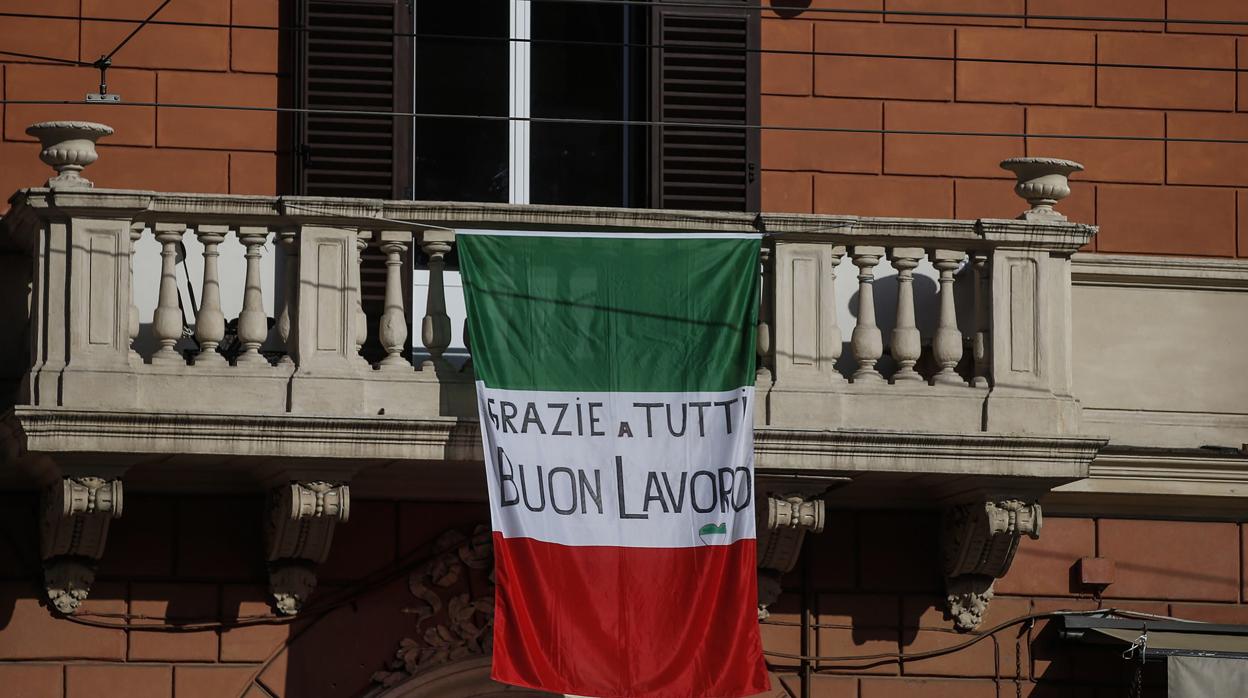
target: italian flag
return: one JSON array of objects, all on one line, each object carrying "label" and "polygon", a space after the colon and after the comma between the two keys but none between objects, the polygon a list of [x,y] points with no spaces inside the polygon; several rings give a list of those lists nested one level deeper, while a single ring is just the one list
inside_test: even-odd
[{"label": "italian flag", "polygon": [[731,698],[756,694],[769,688],[757,626],[753,449],[754,377],[759,235],[526,232],[460,230],[456,233],[466,298],[493,527],[496,584],[493,677],[500,682],[551,692],[603,698]]}]

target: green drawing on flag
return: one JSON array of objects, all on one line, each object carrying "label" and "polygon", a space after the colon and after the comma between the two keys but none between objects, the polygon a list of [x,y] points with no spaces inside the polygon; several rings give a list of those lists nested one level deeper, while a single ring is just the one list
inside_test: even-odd
[{"label": "green drawing on flag", "polygon": [[726,523],[721,523],[719,524],[707,524],[701,527],[699,531],[699,536],[712,535],[727,535],[727,530]]}]

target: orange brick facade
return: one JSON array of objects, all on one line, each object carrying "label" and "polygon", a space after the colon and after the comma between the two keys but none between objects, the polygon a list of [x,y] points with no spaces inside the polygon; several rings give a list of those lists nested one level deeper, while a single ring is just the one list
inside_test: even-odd
[{"label": "orange brick facade", "polygon": [[[889,16],[818,10],[880,10],[1246,21],[1248,9],[1236,0],[1157,0],[1099,3],[1091,9],[1071,0],[824,0],[764,14],[761,47],[784,52],[762,55],[762,123],[768,126],[1022,134],[1248,139],[1248,26],[1056,20]],[[768,130],[762,133],[762,203],[765,210],[931,217],[1013,217],[1020,204],[998,180],[1010,176],[995,166],[1000,159],[1021,154],[1071,157],[1088,165],[1062,209],[1073,219],[1102,226],[1093,244],[1098,251],[1248,258],[1248,145],[1147,141],[812,132]],[[6,105],[0,147],[0,190],[9,191],[47,178],[24,127],[43,118],[103,119],[118,130],[100,146],[101,159],[90,171],[101,186],[267,195],[289,191],[282,119],[273,112],[214,111],[176,108]],[[289,104],[282,31],[198,26],[193,23],[277,27],[282,10],[280,0],[174,0],[160,18],[193,26],[149,25],[116,56],[109,74],[110,90],[129,101],[271,107]],[[89,62],[112,48],[133,25],[100,19],[145,17],[157,3],[147,0],[22,0],[5,5],[8,11],[55,15],[56,19],[2,18],[0,41],[10,51]],[[0,55],[6,99],[79,99],[98,88],[96,70]]]},{"label": "orange brick facade", "polygon": [[[1020,208],[995,163],[1021,154],[1069,157],[1089,168],[1075,177],[1074,193],[1061,207],[1071,219],[1101,226],[1093,245],[1097,251],[1233,257],[1248,257],[1248,145],[1122,140],[1063,139],[1062,134],[1248,140],[1248,26],[1182,24],[1164,19],[1246,21],[1248,6],[1236,0],[1124,0],[1088,3],[1059,0],[826,0],[791,4],[791,10],[763,13],[763,48],[787,52],[762,55],[762,112],[764,125],[899,131],[1020,134],[1028,137],[948,136],[765,131],[762,145],[763,207],[776,211],[931,217],[1013,217]],[[927,17],[831,12],[854,9],[1139,18],[1157,22],[1106,22],[1045,19]]]},{"label": "orange brick facade", "polygon": [[[763,54],[761,112],[764,125],[1050,135],[1059,138],[763,131],[762,200],[765,210],[938,218],[1012,217],[1022,210],[998,161],[1021,154],[1069,157],[1088,165],[1060,209],[1074,220],[1098,224],[1096,251],[1248,258],[1248,145],[1062,139],[1063,134],[1248,140],[1248,27],[1048,20],[921,18],[814,12],[819,9],[880,10],[1232,20],[1248,22],[1248,1],[1231,0],[815,0],[763,15],[763,47],[797,53]],[[248,696],[356,696],[415,628],[405,576],[316,622],[174,633],[102,628],[55,619],[41,600],[36,495],[0,494],[0,694],[29,698],[233,696],[258,677]],[[984,627],[1032,612],[1114,606],[1200,620],[1248,624],[1248,524],[1049,517],[1040,540],[1025,540],[1008,576],[1000,581]],[[825,533],[807,538],[804,568],[786,577],[786,590],[763,633],[769,651],[801,653],[803,609],[813,624],[805,647],[812,654],[839,657],[927,650],[963,641],[940,615],[943,591],[935,514],[873,511],[832,513]],[[229,621],[270,612],[260,540],[262,502],[255,498],[127,496],[126,516],[114,522],[96,586],[83,610],[99,614],[136,614],[181,621]],[[287,147],[278,114],[132,106],[114,107],[2,105],[0,192],[39,184],[49,175],[24,127],[39,120],[77,118],[104,121],[117,129],[86,174],[102,187],[269,195],[290,190],[284,174]],[[808,680],[813,698],[1117,696],[1125,678],[1123,663],[1061,644],[1049,620],[1007,629],[961,652],[920,660],[822,663]],[[129,101],[276,107],[290,102],[277,30],[157,25],[146,27],[115,59],[108,87]],[[319,571],[322,590],[342,589],[449,528],[486,519],[482,505],[360,501],[336,534],[331,558]],[[146,17],[158,0],[7,0],[4,10],[57,15],[58,19],[0,18],[0,49],[89,62],[114,46],[131,26],[98,19]],[[0,81],[5,99],[77,99],[97,89],[97,71],[0,55]],[[162,20],[277,27],[279,0],[173,0]],[[1096,556],[1116,562],[1116,580],[1098,600],[1071,571],[1080,558]],[[772,657],[773,671],[799,696],[798,662]],[[961,60],[976,58],[1076,63],[1058,66]]]},{"label": "orange brick facade", "polygon": [[[90,169],[93,180],[106,187],[247,194],[274,194],[286,188],[283,167],[286,144],[278,135],[279,117],[276,113],[145,107],[3,105],[3,138],[0,142],[0,189],[7,195],[17,188],[41,184],[48,176],[24,127],[41,120],[75,118],[102,121],[116,128],[116,134],[100,144],[100,161]],[[108,89],[128,102],[276,107],[284,92],[285,76],[279,75],[279,49],[283,44],[276,29],[231,29],[228,25],[278,27],[280,0],[176,0],[163,10],[158,19],[192,25],[148,25],[115,56],[108,74]],[[52,15],[57,18],[0,17],[0,45],[4,50],[89,63],[109,51],[136,25],[100,19],[143,19],[160,3],[147,0],[16,0],[4,3],[5,12]],[[99,74],[96,69],[0,55],[5,99],[40,100],[82,100],[88,92],[98,92]],[[197,23],[227,26],[192,26]]]},{"label": "orange brick facade", "polygon": [[[0,544],[0,683],[21,698],[74,698],[104,695],[186,698],[234,696],[255,677],[275,696],[356,696],[392,656],[402,638],[417,632],[405,574],[317,621],[177,633],[97,628],[54,619],[40,600],[36,495],[3,495],[5,537]],[[1213,622],[1248,624],[1248,588],[1244,583],[1244,526],[1233,523],[1049,517],[1040,540],[1024,540],[1010,573],[1000,581],[983,629],[1029,613],[1114,607]],[[802,607],[810,612],[808,652],[829,658],[929,650],[965,641],[944,618],[936,515],[910,512],[866,511],[831,513],[826,532],[806,539],[806,565],[785,578],[786,592],[772,608],[772,623],[762,626],[767,650],[800,655]],[[114,527],[96,586],[84,607],[85,613],[142,615],[186,623],[267,615],[266,578],[255,534],[264,504],[257,498],[204,497],[164,498],[135,495]],[[814,698],[869,696],[977,697],[1118,695],[1129,669],[1112,650],[1083,649],[1060,641],[1050,621],[1011,627],[960,652],[904,662],[821,662],[810,682]],[[489,516],[482,505],[364,501],[354,503],[351,521],[339,527],[330,560],[320,569],[320,592],[335,592],[403,557],[447,528],[468,526]],[[1115,561],[1116,578],[1099,599],[1078,583],[1075,567],[1080,558],[1097,556]],[[798,662],[772,656],[772,670],[798,695]],[[93,620],[120,622],[101,615]]]}]

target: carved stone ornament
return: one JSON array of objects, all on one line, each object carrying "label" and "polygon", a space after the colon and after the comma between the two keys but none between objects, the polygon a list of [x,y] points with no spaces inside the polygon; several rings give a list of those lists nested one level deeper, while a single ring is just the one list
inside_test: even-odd
[{"label": "carved stone ornament", "polygon": [[269,590],[275,610],[284,615],[296,615],[311,596],[315,589],[317,580],[313,564],[297,561],[287,561],[269,566]]},{"label": "carved stone ornament", "polygon": [[494,609],[494,564],[491,529],[479,524],[470,537],[454,529],[442,534],[434,544],[435,554],[413,571],[409,577],[409,589],[418,602],[403,611],[416,617],[412,635],[401,640],[392,660],[372,677],[374,683],[384,687],[390,687],[435,668],[471,657],[489,656],[492,652]]},{"label": "carved stone ornament", "polygon": [[1011,564],[1021,536],[1038,538],[1042,524],[1042,511],[1038,503],[1006,498],[980,501],[953,506],[945,512],[942,527],[942,541],[946,588],[947,613],[960,631],[970,631],[978,626],[992,597],[995,580],[1005,575]]},{"label": "carved stone ornament", "polygon": [[112,128],[103,124],[81,121],[49,121],[34,124],[28,127],[26,133],[39,139],[41,143],[40,159],[56,170],[57,174],[46,182],[46,186],[55,189],[80,189],[93,187],[93,183],[79,175],[83,169],[97,160],[99,156],[95,146],[97,140],[114,132]]},{"label": "carved stone ornament", "polygon": [[1068,179],[1071,174],[1085,170],[1082,164],[1069,160],[1046,157],[1020,157],[1004,160],[999,164],[1002,168],[1015,173],[1017,181],[1014,192],[1033,207],[1019,216],[1022,220],[1053,221],[1066,221],[1067,217],[1054,209],[1057,202],[1067,197],[1071,192]]},{"label": "carved stone ornament", "polygon": [[110,521],[121,516],[123,503],[121,480],[95,477],[67,477],[57,479],[44,490],[42,501],[41,534],[41,556],[44,562],[45,589],[50,603],[63,614],[72,614],[87,597],[93,584],[96,561],[103,555]]},{"label": "carved stone ornament", "polygon": [[821,497],[799,494],[778,495],[769,493],[765,499],[766,507],[759,506],[757,527],[758,613],[760,621],[768,617],[767,607],[779,597],[781,589],[780,578],[794,568],[799,557],[806,532],[821,533],[824,525],[825,505]]},{"label": "carved stone ornament", "polygon": [[335,524],[349,520],[349,490],[348,485],[316,481],[312,482],[292,482],[270,491],[265,530],[267,560],[269,564],[269,587],[276,611],[286,615],[297,614],[316,587],[315,565],[324,562],[329,553]]}]

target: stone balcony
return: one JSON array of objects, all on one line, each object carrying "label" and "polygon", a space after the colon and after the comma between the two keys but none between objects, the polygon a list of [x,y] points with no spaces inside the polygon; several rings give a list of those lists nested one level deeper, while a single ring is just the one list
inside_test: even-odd
[{"label": "stone balcony", "polygon": [[[1019,219],[939,220],[172,193],[94,188],[63,163],[47,187],[18,190],[0,226],[0,271],[4,333],[0,352],[0,487],[44,490],[43,552],[49,597],[63,612],[74,608],[90,587],[91,561],[102,556],[108,519],[122,514],[122,482],[130,490],[168,493],[269,492],[271,505],[265,533],[275,605],[294,613],[315,582],[309,566],[325,559],[335,523],[349,516],[349,484],[357,496],[468,501],[484,498],[471,358],[449,355],[453,333],[446,286],[458,229],[617,230],[762,233],[756,443],[763,606],[779,574],[794,567],[804,532],[822,530],[824,506],[942,508],[951,611],[965,628],[977,623],[994,579],[1006,571],[1020,535],[1039,535],[1039,497],[1055,487],[1083,479],[1105,439],[1080,434],[1080,406],[1072,391],[1071,256],[1097,232],[1057,214],[1051,187]],[[364,310],[361,260],[366,249],[385,258],[381,313],[372,322]],[[417,258],[429,276],[424,299],[411,297],[409,275]],[[242,300],[227,315],[226,297]]]},{"label": "stone balcony", "polygon": [[[849,477],[863,487],[879,485],[926,499],[1004,481],[1037,493],[1083,476],[1101,440],[1079,436],[1079,404],[1071,393],[1070,256],[1096,229],[1062,220],[926,220],[771,214],[746,214],[285,197],[250,197],[85,189],[25,189],[14,195],[1,234],[11,301],[26,296],[26,316],[11,319],[5,356],[30,368],[16,379],[7,439],[11,460],[46,454],[62,468],[114,466],[158,487],[235,489],[264,482],[277,472],[331,470],[335,480],[378,477],[378,491],[435,484],[453,498],[458,478],[415,465],[431,461],[471,462],[479,459],[471,360],[459,367],[445,356],[451,336],[443,276],[457,228],[620,229],[765,232],[759,355],[757,444],[760,472]],[[386,255],[385,311],[372,337],[360,301],[360,252],[371,244]],[[179,307],[174,265],[182,243],[193,237],[204,250],[198,315]],[[417,250],[428,260],[428,296],[409,349],[411,306],[402,277]],[[230,280],[242,287],[242,311],[229,319],[221,309],[221,289]],[[150,236],[160,248],[156,258],[132,260],[135,243]],[[942,476],[913,491],[892,487],[919,476]],[[139,301],[156,307],[140,341]],[[360,349],[373,341],[385,351],[370,364]],[[157,298],[135,299],[144,274]],[[219,251],[231,237],[238,255],[229,259]],[[275,283],[262,284],[262,268],[274,270]],[[263,259],[275,242],[277,261]]]}]

